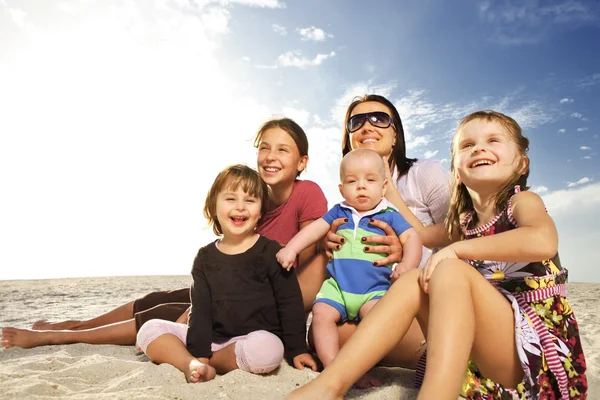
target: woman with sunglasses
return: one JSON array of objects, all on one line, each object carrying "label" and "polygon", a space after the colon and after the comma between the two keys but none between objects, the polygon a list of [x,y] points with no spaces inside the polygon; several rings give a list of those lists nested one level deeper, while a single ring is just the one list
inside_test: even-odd
[{"label": "woman with sunglasses", "polygon": [[[342,148],[343,155],[356,148],[368,148],[375,151],[386,160],[388,185],[386,198],[397,207],[411,225],[419,226],[418,221],[426,226],[444,222],[448,210],[449,202],[448,174],[437,161],[407,158],[403,126],[398,111],[390,101],[382,96],[371,94],[351,102],[346,112]],[[423,372],[419,361],[424,349],[425,340],[418,323],[414,320],[408,332],[398,344],[379,364],[387,366],[398,366],[417,369],[417,380]],[[390,234],[386,236],[371,236],[364,251],[389,254],[389,256],[375,263],[375,265],[385,265],[390,262],[398,262],[401,257],[401,246],[397,236]],[[328,248],[333,249],[340,249],[343,244],[343,238],[334,233],[342,221],[335,221],[328,235]],[[339,327],[340,345],[343,345],[356,329],[356,323],[345,323]],[[423,248],[422,267],[432,253],[431,249]],[[384,224],[376,221],[377,226],[390,232]],[[371,381],[373,386],[378,385],[377,381]],[[411,212],[402,211],[406,206]]]}]

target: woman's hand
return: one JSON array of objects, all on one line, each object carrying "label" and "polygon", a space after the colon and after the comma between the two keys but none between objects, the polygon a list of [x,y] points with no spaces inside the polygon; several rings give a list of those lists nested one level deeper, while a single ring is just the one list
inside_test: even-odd
[{"label": "woman's hand", "polygon": [[388,256],[373,263],[374,266],[380,266],[398,262],[402,259],[402,246],[398,237],[394,231],[386,222],[378,220],[371,220],[370,225],[380,228],[385,232],[386,236],[380,235],[370,236],[361,238],[362,244],[374,244],[376,245],[365,246],[364,251],[368,253],[381,253],[388,254]]},{"label": "woman's hand", "polygon": [[345,239],[341,236],[336,234],[338,227],[349,221],[347,218],[338,218],[332,222],[331,226],[329,231],[325,237],[325,243],[324,248],[330,261],[333,257],[333,250],[340,250],[342,245],[345,243]]},{"label": "woman's hand", "polygon": [[435,269],[439,264],[442,261],[446,259],[459,259],[452,245],[450,245],[445,247],[431,256],[422,270],[421,270],[419,278],[419,282],[422,289],[425,293],[428,293],[428,287],[429,281]]},{"label": "woman's hand", "polygon": [[311,354],[307,353],[303,353],[303,354],[298,355],[293,358],[293,364],[295,368],[300,370],[305,368],[306,367],[310,367],[313,371],[317,372],[317,364]]}]

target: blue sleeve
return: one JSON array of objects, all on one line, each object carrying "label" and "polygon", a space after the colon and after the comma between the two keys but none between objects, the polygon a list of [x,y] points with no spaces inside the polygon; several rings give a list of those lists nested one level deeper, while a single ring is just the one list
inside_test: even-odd
[{"label": "blue sleeve", "polygon": [[387,218],[385,220],[392,228],[398,236],[404,232],[412,227],[404,218],[399,212],[388,212],[384,214]]},{"label": "blue sleeve", "polygon": [[342,207],[337,204],[322,217],[330,226],[334,220],[339,218],[343,218],[347,216],[345,214],[343,211]]}]

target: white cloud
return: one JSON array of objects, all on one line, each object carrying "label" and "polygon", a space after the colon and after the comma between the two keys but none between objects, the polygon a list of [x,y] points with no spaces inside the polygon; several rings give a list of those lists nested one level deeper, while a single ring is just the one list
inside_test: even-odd
[{"label": "white cloud", "polygon": [[597,257],[597,251],[594,251],[600,241],[600,228],[596,222],[600,217],[600,182],[544,194],[542,198],[547,207],[549,214],[555,221],[559,236],[559,249],[562,265],[569,269],[569,279],[573,282],[583,281],[594,282],[600,282],[600,272],[594,267]]},{"label": "white cloud", "polygon": [[581,150],[587,151],[591,150],[591,147],[585,146],[581,146],[580,149]]},{"label": "white cloud", "polygon": [[303,109],[299,109],[292,107],[283,107],[282,109],[285,116],[292,119],[296,122],[301,126],[306,126],[310,119],[310,113]]},{"label": "white cloud", "polygon": [[590,155],[582,157],[582,159],[589,160],[593,159],[592,158],[592,156],[588,156]]},{"label": "white cloud", "polygon": [[20,9],[12,8],[7,8],[10,15],[13,21],[17,26],[22,27],[26,24],[25,23],[26,13]]},{"label": "white cloud", "polygon": [[334,50],[328,54],[317,54],[312,60],[305,57],[298,51],[290,51],[279,56],[277,61],[277,65],[283,67],[292,67],[303,68],[317,66],[321,65],[324,61],[335,56],[336,54]]},{"label": "white cloud", "polygon": [[570,98],[564,98],[560,100],[560,104],[569,104],[574,102],[574,99]]},{"label": "white cloud", "polygon": [[246,62],[250,62],[250,57],[246,56],[243,56],[241,59]]},{"label": "white cloud", "polygon": [[566,129],[564,128],[562,128],[557,131],[557,132],[562,134],[563,133],[567,132],[566,131]]},{"label": "white cloud", "polygon": [[530,190],[534,192],[540,194],[549,192],[548,191],[548,187],[544,186],[533,186]]},{"label": "white cloud", "polygon": [[231,4],[237,4],[249,6],[253,7],[266,8],[284,8],[286,7],[285,3],[281,2],[278,0],[211,0],[217,2],[224,5]]},{"label": "white cloud", "polygon": [[427,159],[431,158],[438,154],[439,151],[437,150],[433,151],[425,151],[424,154],[424,158]]},{"label": "white cloud", "polygon": [[[197,248],[215,237],[205,226],[202,210],[205,195],[217,172],[229,163],[240,162],[255,165],[255,155],[250,140],[255,130],[271,110],[247,95],[242,82],[227,74],[214,53],[228,30],[230,12],[216,3],[191,10],[167,2],[154,9],[145,7],[147,3],[130,1],[122,7],[107,6],[100,2],[86,3],[71,11],[75,15],[55,27],[43,25],[39,35],[29,37],[21,49],[20,57],[9,57],[0,64],[0,107],[3,111],[0,121],[0,132],[11,132],[6,145],[14,150],[0,157],[0,170],[19,169],[19,174],[2,174],[0,186],[14,194],[2,198],[1,218],[0,240],[5,246],[0,254],[0,265],[11,265],[10,271],[2,269],[0,279],[35,277],[174,273],[187,274]],[[56,8],[51,12],[64,13],[63,9]],[[38,202],[40,192],[45,201]],[[211,118],[199,118],[200,113]]]},{"label": "white cloud", "polygon": [[586,127],[581,127],[583,128],[578,128],[577,131],[580,132],[586,131],[589,129]]},{"label": "white cloud", "polygon": [[539,2],[535,1],[525,2],[517,2],[509,0],[502,0],[492,1],[487,0],[479,2],[478,8],[482,28],[489,31],[488,39],[502,45],[529,45],[541,42],[549,37],[558,33],[575,29],[584,26],[592,26],[596,25],[600,16],[600,8],[595,4],[591,2],[586,3],[574,0],[566,0]]},{"label": "white cloud", "polygon": [[600,204],[600,183],[596,183],[580,187],[575,187],[589,182],[590,178],[584,177],[568,189],[560,190],[551,192],[542,196],[545,204],[550,214],[554,216],[559,214],[577,212],[578,207],[587,208],[593,207],[598,211]]},{"label": "white cloud", "polygon": [[582,119],[583,119],[583,114],[582,114],[578,112],[575,112],[571,114],[571,118]]},{"label": "white cloud", "polygon": [[584,78],[580,80],[579,85],[580,87],[587,88],[600,84],[600,73],[595,73],[591,75]]},{"label": "white cloud", "polygon": [[272,27],[273,31],[278,34],[283,36],[286,35],[287,35],[287,29],[283,26],[277,24],[273,24]]},{"label": "white cloud", "polygon": [[314,26],[311,26],[306,28],[298,28],[297,31],[301,36],[301,40],[310,41],[323,41],[329,38],[333,38],[333,35],[327,33],[323,30]]},{"label": "white cloud", "polygon": [[576,182],[568,182],[567,187],[571,188],[585,184],[591,181],[591,179],[587,177],[583,177],[585,178],[582,178]]}]

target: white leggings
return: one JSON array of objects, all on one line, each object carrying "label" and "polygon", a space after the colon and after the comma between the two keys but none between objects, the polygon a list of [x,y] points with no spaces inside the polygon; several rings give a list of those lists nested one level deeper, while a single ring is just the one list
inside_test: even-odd
[{"label": "white leggings", "polygon": [[[259,374],[269,373],[277,368],[283,359],[284,349],[282,341],[275,335],[267,331],[261,330],[255,331],[243,336],[238,336],[223,342],[212,343],[211,350],[215,352],[224,348],[235,342],[235,347],[236,363],[239,369],[252,373]],[[187,325],[159,319],[154,319],[143,324],[137,335],[137,346],[145,353],[149,344],[160,336],[166,334],[171,334],[178,337],[185,345],[188,327]]]}]

